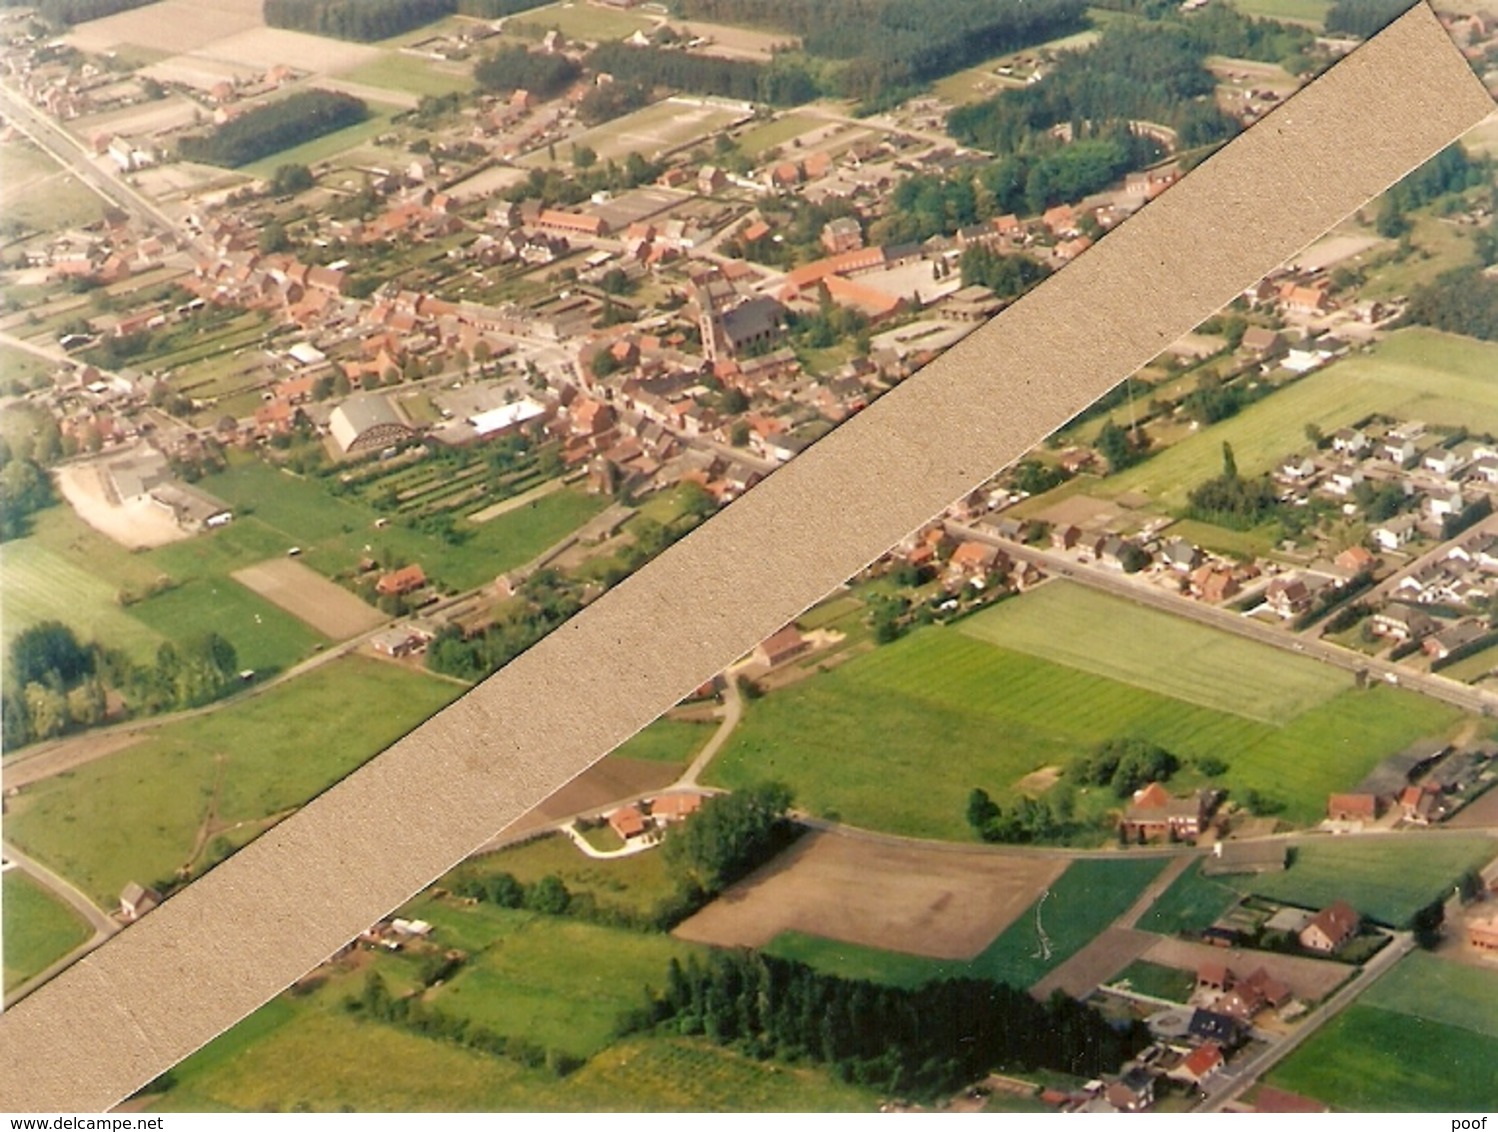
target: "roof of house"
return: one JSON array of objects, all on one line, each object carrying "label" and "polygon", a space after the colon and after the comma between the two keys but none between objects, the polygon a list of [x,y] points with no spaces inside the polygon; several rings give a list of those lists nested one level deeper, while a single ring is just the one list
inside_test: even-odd
[{"label": "roof of house", "polygon": [[1220,1047],[1214,1042],[1208,1041],[1193,1051],[1182,1063],[1181,1068],[1195,1078],[1199,1079],[1224,1063],[1224,1059]]},{"label": "roof of house", "polygon": [[804,646],[807,642],[795,625],[791,624],[784,627],[764,640],[759,647],[766,656],[772,659]]},{"label": "roof of house", "polygon": [[1304,930],[1319,929],[1334,945],[1338,945],[1355,935],[1360,925],[1360,916],[1350,905],[1341,900],[1330,905],[1315,915]]}]

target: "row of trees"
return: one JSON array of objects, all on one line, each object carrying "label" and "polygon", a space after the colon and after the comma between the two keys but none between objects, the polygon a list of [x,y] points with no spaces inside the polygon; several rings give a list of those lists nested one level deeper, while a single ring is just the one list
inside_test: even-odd
[{"label": "row of trees", "polygon": [[666,987],[648,1015],[640,1019],[687,1034],[702,1034],[722,1045],[735,1045],[753,1055],[827,1063],[839,1077],[898,1095],[928,1098],[949,1092],[996,1070],[1048,1068],[1089,1078],[1111,1071],[1149,1042],[1147,1030],[1138,1021],[1120,1030],[1093,1009],[1059,992],[1044,1003],[1036,1001],[1025,990],[986,980],[968,978],[936,981],[912,988],[886,986],[824,974],[804,964],[750,952],[717,951],[702,961],[693,955],[685,964],[673,959],[667,972]]},{"label": "row of trees", "polygon": [[992,843],[1021,844],[1062,840],[1072,832],[1075,813],[1075,796],[1066,784],[1059,784],[1040,799],[1022,795],[1006,806],[997,804],[984,789],[976,788],[970,793],[966,814],[968,823],[983,841]]},{"label": "row of trees", "polygon": [[307,90],[259,107],[231,120],[208,134],[186,136],[179,143],[179,152],[183,159],[228,167],[238,167],[362,121],[367,117],[368,107],[362,100],[342,92]]},{"label": "row of trees", "polygon": [[1498,341],[1498,280],[1485,275],[1478,266],[1472,265],[1442,274],[1433,282],[1420,285],[1412,292],[1404,317],[1405,323],[1429,326],[1441,330],[1489,341]]},{"label": "row of trees", "polygon": [[[526,11],[550,2],[546,0],[263,0],[263,17],[269,26],[358,41],[372,41],[396,36],[454,14],[493,19]],[[123,7],[136,6],[123,0],[50,0],[55,3],[76,4],[116,3]]]},{"label": "row of trees", "polygon": [[1213,102],[1216,79],[1204,64],[1208,51],[1190,29],[1177,23],[1158,25],[1121,21],[1109,25],[1100,40],[1086,52],[1064,52],[1054,69],[1040,81],[952,111],[948,121],[949,132],[963,143],[1005,154],[1034,149],[1037,139],[1060,124],[1144,121],[1161,124],[1176,131],[1180,148],[1188,149],[1224,140],[1238,131],[1239,123]]},{"label": "row of trees", "polygon": [[664,86],[689,92],[785,106],[802,104],[818,96],[816,82],[802,65],[786,60],[777,60],[769,64],[693,54],[682,51],[612,42],[600,45],[588,57],[591,70],[612,74],[616,79],[652,86]]}]

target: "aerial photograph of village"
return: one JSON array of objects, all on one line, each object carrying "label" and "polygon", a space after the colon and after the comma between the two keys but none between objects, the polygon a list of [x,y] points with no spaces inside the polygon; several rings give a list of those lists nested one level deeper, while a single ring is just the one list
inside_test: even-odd
[{"label": "aerial photograph of village", "polygon": [[[7,0],[0,8],[0,555],[4,1002],[16,1003],[410,731],[1094,244],[1402,12],[1409,0]],[[931,521],[266,1005],[122,1104],[130,1112],[427,1110],[1172,1112],[1493,1111],[1498,1097],[1498,114],[1179,340],[1032,451]],[[1498,73],[1498,17],[1449,5],[1440,20],[1481,77]]]}]

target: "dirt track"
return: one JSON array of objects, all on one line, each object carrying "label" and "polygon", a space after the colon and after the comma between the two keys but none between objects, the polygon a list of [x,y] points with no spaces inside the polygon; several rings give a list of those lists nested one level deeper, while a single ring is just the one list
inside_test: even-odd
[{"label": "dirt track", "polygon": [[387,620],[386,616],[351,593],[301,563],[291,559],[271,559],[232,573],[234,579],[325,635],[335,640],[346,640],[372,629]]},{"label": "dirt track", "polygon": [[809,833],[768,867],[736,886],[676,930],[681,938],[722,946],[763,946],[783,931],[795,930],[845,942],[944,959],[967,959],[976,955],[1029,906],[1065,868],[1065,859],[972,852],[937,851],[917,846],[876,845],[828,833]]}]

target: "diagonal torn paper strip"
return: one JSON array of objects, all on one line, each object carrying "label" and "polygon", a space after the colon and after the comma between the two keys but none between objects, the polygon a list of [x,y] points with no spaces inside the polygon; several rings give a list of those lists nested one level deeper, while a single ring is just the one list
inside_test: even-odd
[{"label": "diagonal torn paper strip", "polygon": [[15,1111],[107,1108],[255,1008],[651,719],[667,705],[817,600],[947,503],[986,478],[1231,298],[1488,114],[1493,105],[1428,8],[1421,5],[1236,141],[1079,261],[822,442],[448,710],[0,1018],[0,1108]]}]

